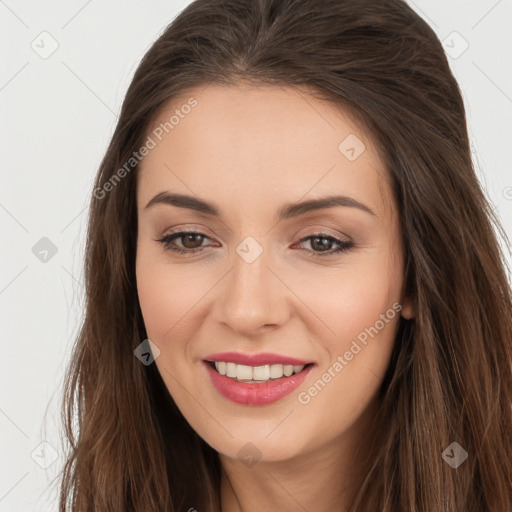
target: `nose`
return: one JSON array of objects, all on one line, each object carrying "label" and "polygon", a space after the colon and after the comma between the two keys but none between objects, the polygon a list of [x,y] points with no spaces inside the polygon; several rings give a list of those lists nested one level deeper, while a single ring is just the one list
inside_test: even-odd
[{"label": "nose", "polygon": [[290,303],[288,299],[291,293],[272,269],[270,259],[265,249],[254,261],[248,262],[235,251],[232,270],[225,277],[223,284],[219,290],[217,320],[227,326],[233,331],[240,335],[253,336],[273,328],[277,328],[285,323],[290,315]]}]

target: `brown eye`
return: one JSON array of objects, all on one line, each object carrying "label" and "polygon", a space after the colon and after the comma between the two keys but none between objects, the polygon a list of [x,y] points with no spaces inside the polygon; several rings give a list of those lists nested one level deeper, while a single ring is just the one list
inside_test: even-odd
[{"label": "brown eye", "polygon": [[[316,257],[329,256],[338,254],[344,252],[346,252],[355,246],[353,242],[340,240],[332,236],[321,233],[317,233],[301,239],[299,244],[303,244],[308,241],[311,249],[306,249],[302,248],[299,250]],[[338,248],[332,248],[336,246]]]},{"label": "brown eye", "polygon": [[[202,242],[210,237],[200,232],[189,231],[180,231],[155,240],[163,245],[165,249],[180,254],[192,254],[202,251],[205,247]],[[299,243],[310,242],[311,249],[300,248],[300,250],[306,254],[317,257],[326,256],[332,256],[349,250],[355,246],[353,242],[340,240],[332,236],[321,233],[317,233],[301,239]],[[176,245],[175,240],[180,240],[181,244]],[[333,249],[333,245],[338,247]]]},{"label": "brown eye", "polygon": [[[162,244],[166,250],[182,254],[185,253],[191,254],[203,250],[203,241],[209,238],[205,234],[191,231],[192,232],[181,231],[183,232],[177,232],[156,240],[158,242]],[[181,246],[173,242],[176,240],[181,240]]]},{"label": "brown eye", "polygon": [[178,238],[182,238],[183,246],[188,249],[193,249],[197,248],[201,246],[204,238],[204,236],[200,234],[189,234],[185,235],[182,235]]},{"label": "brown eye", "polygon": [[329,237],[318,237],[316,236],[311,238],[311,242],[310,243],[313,250],[322,252],[330,249],[333,244],[335,243],[334,240]]}]

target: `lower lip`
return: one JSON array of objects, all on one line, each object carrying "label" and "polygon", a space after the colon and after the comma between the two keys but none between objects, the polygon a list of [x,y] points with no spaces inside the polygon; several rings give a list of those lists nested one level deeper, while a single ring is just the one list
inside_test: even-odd
[{"label": "lower lip", "polygon": [[256,384],[254,383],[244,383],[222,375],[212,368],[209,363],[204,362],[210,379],[213,385],[222,396],[238,404],[257,406],[269,404],[277,401],[289,394],[301,385],[313,367],[313,365],[308,366],[300,372],[291,376],[278,379],[272,379],[268,381]]}]

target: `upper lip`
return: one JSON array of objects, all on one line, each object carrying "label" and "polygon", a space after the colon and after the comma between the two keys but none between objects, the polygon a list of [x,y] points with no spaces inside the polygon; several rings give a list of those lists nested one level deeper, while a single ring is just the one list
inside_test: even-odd
[{"label": "upper lip", "polygon": [[309,364],[312,361],[307,361],[294,358],[288,356],[270,353],[245,354],[236,352],[225,352],[208,355],[204,358],[206,361],[229,362],[242,365],[253,366],[258,366],[275,364],[292,365],[296,366]]}]

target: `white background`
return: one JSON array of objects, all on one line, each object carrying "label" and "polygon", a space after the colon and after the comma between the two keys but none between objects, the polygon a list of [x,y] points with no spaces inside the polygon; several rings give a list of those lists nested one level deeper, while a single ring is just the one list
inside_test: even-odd
[{"label": "white background", "polygon": [[[2,243],[0,273],[1,348],[0,365],[0,512],[57,511],[56,489],[48,486],[61,467],[59,458],[45,470],[35,461],[51,462],[54,452],[61,456],[59,402],[64,368],[82,316],[82,262],[88,203],[95,173],[115,127],[117,113],[135,68],[147,49],[188,1],[122,1],[76,0],[65,2],[0,0],[0,33],[2,52],[0,71],[1,160],[0,221]],[[408,3],[430,24],[451,54],[459,54],[466,40],[470,47],[450,63],[464,95],[475,164],[482,184],[508,234],[512,239],[512,57],[512,0],[415,0]],[[58,250],[45,264],[32,253],[32,248],[42,237],[48,237]],[[46,51],[58,43],[57,51],[44,60],[33,50]],[[45,30],[52,36],[39,36]]]}]

